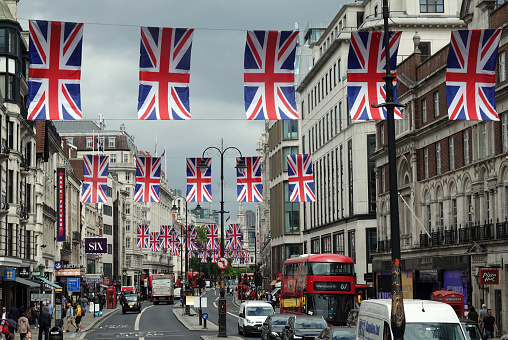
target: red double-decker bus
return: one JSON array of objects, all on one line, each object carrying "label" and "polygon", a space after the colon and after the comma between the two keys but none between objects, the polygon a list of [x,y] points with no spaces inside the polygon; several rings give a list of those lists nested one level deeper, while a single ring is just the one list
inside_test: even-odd
[{"label": "red double-decker bus", "polygon": [[329,253],[324,254],[308,254],[288,259],[284,263],[280,303],[280,313],[322,315],[329,324],[336,325],[346,325],[348,314],[350,310],[354,309],[354,304],[356,292],[356,280],[353,261],[350,257]]}]

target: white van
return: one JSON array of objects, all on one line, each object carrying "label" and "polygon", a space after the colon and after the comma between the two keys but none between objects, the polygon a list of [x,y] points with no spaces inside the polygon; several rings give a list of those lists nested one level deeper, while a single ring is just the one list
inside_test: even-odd
[{"label": "white van", "polygon": [[268,316],[274,314],[273,306],[270,303],[258,301],[248,301],[242,303],[239,310],[238,325],[238,334],[242,334],[246,336],[255,333],[261,333],[261,326]]},{"label": "white van", "polygon": [[[406,339],[441,340],[465,340],[465,335],[455,312],[451,306],[441,302],[426,300],[403,299],[406,323],[404,337]],[[373,299],[362,301],[358,316],[357,331],[356,340],[382,340],[393,339],[393,334],[391,330],[391,311],[392,299]]]}]

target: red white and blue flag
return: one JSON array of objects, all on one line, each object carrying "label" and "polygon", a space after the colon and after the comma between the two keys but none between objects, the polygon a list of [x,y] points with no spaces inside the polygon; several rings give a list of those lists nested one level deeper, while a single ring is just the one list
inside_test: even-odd
[{"label": "red white and blue flag", "polygon": [[204,241],[200,249],[198,256],[199,259],[201,259],[201,263],[206,263],[207,261],[208,256],[208,252],[206,244]]},{"label": "red white and blue flag", "polygon": [[300,154],[296,155],[287,155],[288,167],[288,180],[290,196],[290,201],[293,202],[297,201],[301,202],[310,201],[314,202],[316,199],[314,189],[314,180],[313,176],[311,154]]},{"label": "red white and blue flag", "polygon": [[466,30],[452,31],[448,55],[446,78],[446,92],[449,120],[488,120],[499,121],[499,116],[496,111],[495,90],[496,79],[495,74],[499,41],[501,36],[501,29],[488,29],[484,30]]},{"label": "red white and blue flag", "polygon": [[150,241],[149,239],[150,246],[150,250],[153,251],[160,251],[160,237],[159,232],[150,232]]},{"label": "red white and blue flag", "polygon": [[237,163],[241,160],[243,160],[247,167],[242,169],[237,168],[237,202],[262,202],[263,200],[262,182],[261,173],[261,157],[237,157]]},{"label": "red white and blue flag", "polygon": [[[384,32],[376,31],[369,32],[363,31],[353,31],[351,34],[351,40],[348,59],[347,88],[348,102],[351,118],[355,120],[379,120],[386,119],[386,110],[384,107],[378,108],[371,107],[371,104],[379,105],[386,102],[386,95],[385,80],[381,78],[386,77],[386,57],[384,43]],[[397,54],[401,36],[401,32],[389,32],[390,68],[390,73],[394,77],[393,84],[394,102],[398,101],[396,82],[396,68]],[[395,107],[394,114],[394,119],[401,119],[401,113],[399,109]]]},{"label": "red white and blue flag", "polygon": [[71,120],[82,119],[80,92],[80,82],[82,53],[83,23],[74,23],[30,20],[29,25],[30,36],[29,41],[29,63],[28,120]]},{"label": "red white and blue flag", "polygon": [[244,259],[244,263],[248,264],[250,261],[249,262],[250,258],[250,253],[248,251],[244,251],[243,253]]},{"label": "red white and blue flag", "polygon": [[242,236],[240,226],[240,224],[231,224],[230,223],[229,228],[226,232],[226,240],[227,240],[225,249],[231,249],[229,250],[237,249],[241,249],[242,247]]},{"label": "red white and blue flag", "polygon": [[220,251],[216,250],[212,250],[210,255],[211,259],[212,264],[213,263],[217,263],[218,258],[220,257]]},{"label": "red white and blue flag", "polygon": [[168,249],[171,251],[172,246],[171,242],[172,236],[172,226],[166,225],[161,225],[160,228],[159,239],[160,237],[160,248],[163,249]]},{"label": "red white and blue flag", "polygon": [[186,198],[187,202],[212,202],[211,174],[211,158],[203,158],[208,166],[207,170],[203,170],[197,167],[200,164],[201,158],[187,158],[186,161],[187,183],[187,196]]},{"label": "red white and blue flag", "polygon": [[107,181],[109,161],[109,156],[99,155],[83,155],[83,180],[81,194],[81,203],[92,203],[107,202]]},{"label": "red white and blue flag", "polygon": [[218,225],[216,224],[209,224],[207,225],[206,226],[206,230],[207,240],[206,245],[207,249],[214,250],[219,249],[218,234]]},{"label": "red white and blue flag", "polygon": [[172,251],[173,256],[180,256],[181,248],[181,243],[176,232],[173,229],[170,234],[171,236],[170,240],[171,246],[170,250]]},{"label": "red white and blue flag", "polygon": [[189,100],[190,65],[193,29],[175,28],[141,27],[140,69],[139,76],[138,118],[152,120],[158,119],[167,120],[182,120],[191,118]]},{"label": "red white and blue flag", "polygon": [[136,181],[134,195],[134,202],[159,202],[159,195],[161,172],[161,157],[147,157],[141,156],[136,158]]},{"label": "red white and blue flag", "polygon": [[195,229],[195,225],[188,225],[187,228],[187,241],[188,239],[187,246],[187,250],[190,252],[194,252],[192,251],[198,250],[197,243],[197,233]]},{"label": "red white and blue flag", "polygon": [[247,119],[268,119],[272,120],[285,119],[299,119],[296,107],[294,79],[294,64],[298,31],[247,31],[247,35],[244,58],[244,96]]},{"label": "red white and blue flag", "polygon": [[148,248],[149,246],[149,240],[150,236],[149,227],[148,225],[138,225],[137,228],[137,248]]}]

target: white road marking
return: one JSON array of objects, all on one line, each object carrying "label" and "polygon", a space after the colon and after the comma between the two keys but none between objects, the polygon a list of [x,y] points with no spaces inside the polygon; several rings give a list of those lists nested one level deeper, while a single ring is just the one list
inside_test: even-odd
[{"label": "white road marking", "polygon": [[[135,331],[139,331],[139,325],[142,314],[148,309],[154,306],[152,305],[143,309],[138,315],[136,319],[134,329]],[[139,338],[141,339],[139,340],[144,340],[144,337],[143,339]]]},{"label": "white road marking", "polygon": [[[229,312],[226,313],[230,315],[231,315],[237,318],[239,318],[237,315]],[[216,302],[213,302],[214,307],[217,308],[218,308],[218,306]]]}]

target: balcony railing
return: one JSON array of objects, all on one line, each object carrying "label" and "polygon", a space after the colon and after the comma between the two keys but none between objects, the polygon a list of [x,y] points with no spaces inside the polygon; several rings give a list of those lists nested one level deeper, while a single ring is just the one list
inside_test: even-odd
[{"label": "balcony railing", "polygon": [[[430,228],[429,232],[430,236],[422,231],[419,236],[420,248],[426,248],[442,246],[459,245],[464,245],[469,244],[474,241],[477,242],[482,242],[496,240],[508,240],[508,217],[503,221],[496,220],[495,224],[492,220],[486,221],[482,224],[476,222],[466,226],[460,226]],[[377,252],[386,252],[391,251],[391,240],[380,240],[377,244],[378,247]]]},{"label": "balcony railing", "polygon": [[0,211],[8,211],[10,207],[9,202],[8,204],[6,195],[1,195],[0,198]]},{"label": "balcony railing", "polygon": [[0,141],[0,157],[8,157],[9,153],[10,153],[10,149],[8,146],[7,140],[3,138]]},{"label": "balcony railing", "polygon": [[74,231],[72,233],[72,243],[79,243],[81,241],[81,237],[80,232]]},{"label": "balcony railing", "polygon": [[54,217],[55,218],[57,217],[57,213],[54,209],[47,205],[48,204],[43,203],[43,212],[44,212]]}]

